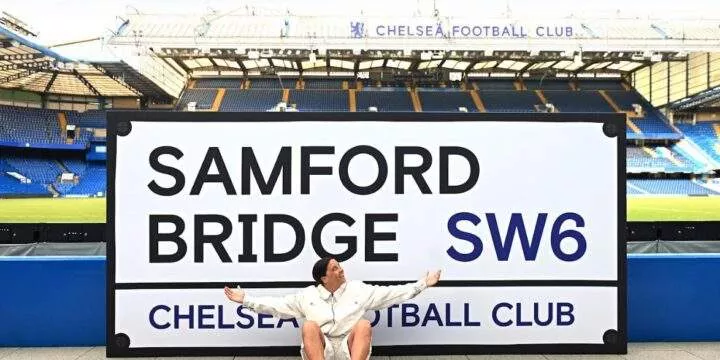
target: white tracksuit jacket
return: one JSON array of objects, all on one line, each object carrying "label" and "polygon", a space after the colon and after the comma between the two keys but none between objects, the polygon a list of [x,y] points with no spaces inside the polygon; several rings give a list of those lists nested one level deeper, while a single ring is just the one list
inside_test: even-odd
[{"label": "white tracksuit jacket", "polygon": [[294,318],[316,322],[327,337],[334,338],[347,336],[355,325],[368,310],[380,310],[413,298],[427,287],[425,279],[416,282],[403,285],[385,286],[368,285],[360,281],[345,282],[333,295],[321,285],[307,287],[294,294],[283,297],[256,297],[245,294],[243,305],[257,313],[269,314],[281,318]]}]

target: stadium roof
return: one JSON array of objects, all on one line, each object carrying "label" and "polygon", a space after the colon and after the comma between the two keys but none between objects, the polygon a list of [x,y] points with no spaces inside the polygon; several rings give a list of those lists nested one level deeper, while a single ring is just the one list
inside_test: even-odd
[{"label": "stadium roof", "polygon": [[[88,64],[77,63],[27,39],[18,32],[19,28],[13,28],[4,20],[0,25],[0,88],[21,90],[49,94],[97,97],[137,97],[142,95],[121,81],[110,76],[100,69]],[[29,32],[23,35],[31,35]]]},{"label": "stadium roof", "polygon": [[130,14],[126,23],[108,42],[111,46],[132,48],[135,56],[143,52],[166,62],[165,66],[183,76],[249,75],[267,73],[314,73],[332,75],[351,75],[374,69],[392,69],[401,72],[455,71],[470,74],[513,73],[605,73],[626,74],[658,61],[685,61],[689,52],[720,51],[720,28],[717,21],[657,21],[633,19],[497,19],[420,17],[404,18],[400,17],[262,16],[228,14],[182,15]]}]

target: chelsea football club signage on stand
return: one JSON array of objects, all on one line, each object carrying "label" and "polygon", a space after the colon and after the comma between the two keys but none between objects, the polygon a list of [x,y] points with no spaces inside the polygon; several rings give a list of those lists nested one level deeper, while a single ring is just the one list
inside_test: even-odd
[{"label": "chelsea football club signage on stand", "polygon": [[350,21],[349,28],[351,37],[356,38],[572,38],[578,34],[573,24],[516,23],[486,22],[475,23],[469,22],[445,23],[441,22],[421,21],[410,23],[397,23]]}]

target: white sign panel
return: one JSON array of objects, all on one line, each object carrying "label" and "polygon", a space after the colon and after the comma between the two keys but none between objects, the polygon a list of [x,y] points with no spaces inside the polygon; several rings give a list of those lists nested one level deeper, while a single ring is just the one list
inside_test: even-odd
[{"label": "white sign panel", "polygon": [[312,283],[311,265],[321,257],[332,257],[340,261],[349,278],[383,284],[414,281],[433,269],[443,269],[440,284],[406,304],[373,314],[379,354],[583,352],[621,353],[625,351],[624,196],[624,122],[620,115],[505,114],[321,114],[137,113],[123,112],[109,115],[109,192],[108,203],[109,273],[109,354],[113,356],[216,355],[290,355],[300,339],[297,324],[255,314],[223,299],[222,286],[239,284],[257,293],[284,294]]},{"label": "white sign panel", "polygon": [[[605,313],[617,313],[617,290],[609,287],[524,287],[456,288],[440,287],[426,290],[413,300],[381,311],[369,311],[365,317],[373,324],[374,345],[416,345],[519,344],[552,343],[561,338],[565,343],[602,344],[604,332],[617,328],[617,319]],[[153,290],[118,290],[116,306],[125,309],[125,315],[116,314],[116,331],[128,335],[131,347],[170,347],[178,345],[200,347],[298,346],[302,320],[285,320],[257,314],[225,298],[222,289]],[[248,289],[248,293],[271,296],[280,296],[292,293],[298,289]]]},{"label": "white sign panel", "polygon": [[[310,265],[321,255],[331,255],[342,261],[349,272],[359,273],[365,280],[408,280],[417,278],[429,267],[443,268],[445,280],[498,280],[521,279],[556,280],[617,280],[617,218],[609,215],[617,212],[617,139],[604,136],[601,123],[439,122],[412,123],[390,122],[196,123],[137,122],[128,136],[119,137],[115,184],[118,195],[115,199],[117,282],[167,282],[310,281]],[[263,185],[270,184],[265,195],[259,190],[257,177]]]}]

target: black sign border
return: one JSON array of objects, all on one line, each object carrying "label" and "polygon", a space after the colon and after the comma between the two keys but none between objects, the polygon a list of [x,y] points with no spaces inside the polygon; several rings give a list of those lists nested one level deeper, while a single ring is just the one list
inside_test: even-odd
[{"label": "black sign border", "polygon": [[[617,319],[618,329],[610,329],[603,336],[604,344],[518,344],[496,345],[422,345],[373,346],[373,356],[416,355],[511,354],[627,354],[627,297],[626,238],[626,138],[625,129],[626,115],[621,113],[459,113],[399,112],[317,113],[307,112],[293,113],[271,112],[185,112],[163,111],[109,111],[107,115],[108,171],[106,216],[107,256],[106,291],[107,302],[106,319],[106,357],[194,356],[299,356],[299,346],[249,347],[160,347],[132,348],[127,334],[115,334],[115,292],[119,290],[152,288],[158,289],[206,288],[226,285],[218,283],[169,283],[115,284],[115,179],[117,151],[117,137],[126,135],[132,130],[132,122],[279,122],[457,122],[480,121],[505,122],[522,122],[603,123],[603,131],[607,137],[616,137],[617,151],[617,267],[618,281],[581,280],[563,281],[441,281],[440,286],[456,287],[461,286],[571,286],[612,287],[617,288]],[[312,282],[275,282],[271,283],[234,283],[251,288],[292,288],[306,286]],[[404,283],[401,281],[369,283],[384,284]]]}]

